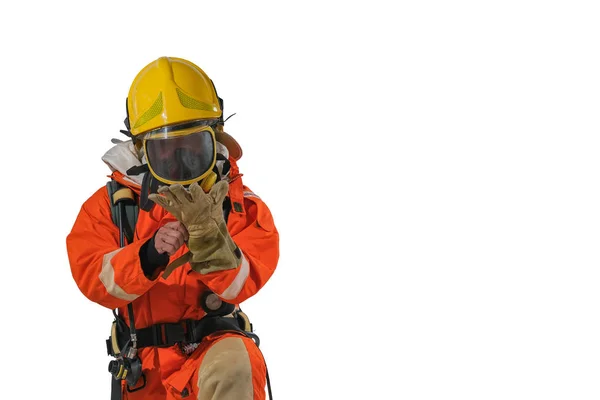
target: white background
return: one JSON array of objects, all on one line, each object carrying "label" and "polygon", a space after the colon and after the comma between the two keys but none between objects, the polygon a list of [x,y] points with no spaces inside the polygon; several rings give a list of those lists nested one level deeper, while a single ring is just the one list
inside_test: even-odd
[{"label": "white background", "polygon": [[316,2],[151,2],[4,2],[0,10],[0,97],[2,121],[2,247],[1,398],[62,398],[109,399],[109,378],[104,341],[110,332],[111,311],[88,301],[77,289],[70,272],[64,241],[84,200],[105,183],[108,169],[99,159],[122,128],[129,85],[141,67],[161,56],[184,57],[196,63],[211,76],[225,102],[225,116],[235,112],[226,129],[238,139],[246,152],[239,164],[246,183],[269,204],[281,235],[279,268],[261,292],[245,304],[261,339],[276,399],[600,399],[600,324],[599,320],[600,166],[600,10],[594,1],[522,1]]}]

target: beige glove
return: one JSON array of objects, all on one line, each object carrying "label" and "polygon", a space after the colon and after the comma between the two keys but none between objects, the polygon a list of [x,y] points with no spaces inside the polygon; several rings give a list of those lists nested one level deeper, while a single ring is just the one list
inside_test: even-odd
[{"label": "beige glove", "polygon": [[197,183],[191,184],[188,191],[180,184],[162,187],[158,190],[158,194],[152,194],[148,197],[169,212],[185,226],[189,234],[188,247],[190,251],[168,265],[163,275],[164,279],[176,268],[190,261],[192,269],[202,274],[235,268],[241,263],[241,253],[229,235],[223,215],[222,203],[228,192],[228,182],[220,181],[212,187],[209,193],[205,193]]}]

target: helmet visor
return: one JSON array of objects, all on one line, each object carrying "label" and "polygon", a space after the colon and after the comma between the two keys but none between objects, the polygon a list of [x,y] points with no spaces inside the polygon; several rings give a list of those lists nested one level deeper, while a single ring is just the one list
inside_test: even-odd
[{"label": "helmet visor", "polygon": [[211,128],[205,127],[196,127],[194,131],[172,132],[168,135],[161,134],[154,136],[150,135],[144,138],[145,149],[149,167],[152,174],[159,180],[168,184],[178,183],[186,185],[202,179],[211,171],[214,166],[216,154],[216,150],[214,133]]}]

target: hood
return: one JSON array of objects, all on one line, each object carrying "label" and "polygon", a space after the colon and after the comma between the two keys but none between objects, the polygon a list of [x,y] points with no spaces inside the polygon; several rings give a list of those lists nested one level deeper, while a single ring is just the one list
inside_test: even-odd
[{"label": "hood", "polygon": [[146,159],[142,152],[137,151],[131,140],[119,141],[103,155],[102,159],[104,162],[110,169],[114,176],[118,176],[122,178],[123,183],[129,186],[133,185],[139,189],[141,187],[144,174],[132,176],[127,175],[127,170],[135,166],[140,166],[146,163]]}]

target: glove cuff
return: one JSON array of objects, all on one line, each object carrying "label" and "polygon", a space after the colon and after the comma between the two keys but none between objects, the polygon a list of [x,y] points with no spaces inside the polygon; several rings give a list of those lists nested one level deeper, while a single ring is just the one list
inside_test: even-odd
[{"label": "glove cuff", "polygon": [[192,254],[190,262],[192,269],[202,274],[218,271],[234,269],[238,267],[241,263],[242,255],[241,251],[237,246],[227,231],[224,235],[220,230],[216,230],[214,234],[208,237],[194,238],[190,235],[188,242],[188,247]]}]

